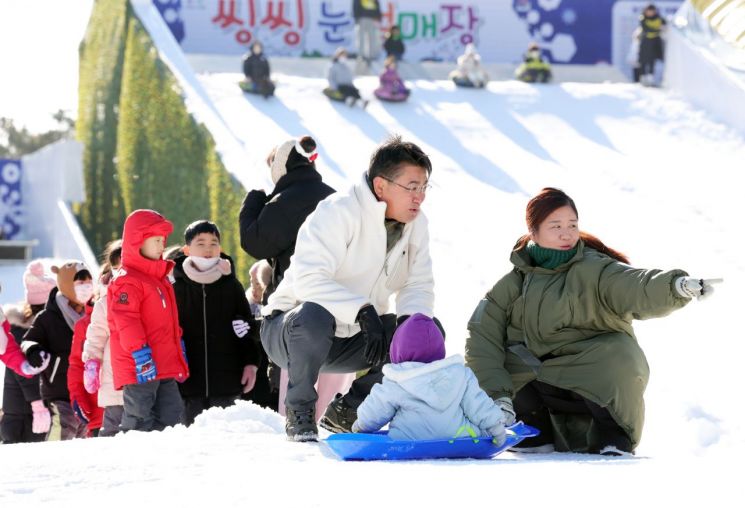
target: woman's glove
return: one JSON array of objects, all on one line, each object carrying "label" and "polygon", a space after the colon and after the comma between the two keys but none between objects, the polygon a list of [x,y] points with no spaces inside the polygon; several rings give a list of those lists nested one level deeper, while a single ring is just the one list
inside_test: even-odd
[{"label": "woman's glove", "polygon": [[702,279],[690,277],[679,277],[674,282],[674,286],[679,295],[686,298],[695,298],[700,301],[710,297],[714,292],[714,284],[718,284],[723,282],[723,278],[711,279]]}]

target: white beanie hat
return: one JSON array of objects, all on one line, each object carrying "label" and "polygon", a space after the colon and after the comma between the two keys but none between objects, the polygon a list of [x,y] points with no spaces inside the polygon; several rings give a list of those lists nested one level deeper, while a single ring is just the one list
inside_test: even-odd
[{"label": "white beanie hat", "polygon": [[284,142],[276,148],[271,165],[271,177],[275,186],[281,177],[296,169],[309,166],[314,168],[314,162],[317,157],[316,144],[312,137],[308,136],[304,136],[298,139],[292,139]]}]

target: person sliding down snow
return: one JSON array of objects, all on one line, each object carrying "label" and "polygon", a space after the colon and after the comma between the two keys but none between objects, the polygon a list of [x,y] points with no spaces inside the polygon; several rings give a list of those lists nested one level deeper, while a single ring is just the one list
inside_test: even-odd
[{"label": "person sliding down snow", "polygon": [[333,100],[342,101],[351,107],[358,103],[364,108],[368,105],[368,101],[361,98],[359,91],[353,82],[353,75],[351,70],[347,64],[347,51],[343,48],[338,48],[335,53],[328,71],[328,80],[329,86],[324,90],[324,94]]},{"label": "person sliding down snow", "polygon": [[464,365],[462,355],[455,355],[445,358],[444,338],[433,320],[422,314],[414,314],[397,329],[393,337],[390,349],[390,363],[383,367],[383,382],[374,386],[370,394],[358,408],[356,420],[352,428],[354,432],[368,432],[377,431],[390,421],[389,436],[395,440],[419,440],[452,438],[464,433],[477,436],[493,436],[497,445],[501,446],[506,440],[505,424],[512,423],[514,415],[507,414],[481,389],[473,372]]},{"label": "person sliding down snow", "polygon": [[457,58],[457,68],[450,73],[450,77],[458,87],[472,87],[481,88],[485,87],[489,79],[487,74],[481,65],[481,59],[473,43],[470,43],[465,46],[464,54]]},{"label": "person sliding down snow", "polygon": [[263,47],[260,42],[256,41],[251,45],[251,52],[243,59],[243,71],[246,79],[240,84],[242,89],[247,92],[261,94],[265,99],[274,94],[275,87],[274,83],[270,80],[270,67],[269,62],[263,52]]},{"label": "person sliding down snow", "polygon": [[410,90],[406,88],[404,83],[397,71],[396,59],[392,56],[388,56],[385,61],[385,69],[380,78],[380,87],[374,91],[375,96],[380,99],[386,101],[401,102],[406,100],[410,94]]},{"label": "person sliding down snow", "polygon": [[533,42],[529,45],[528,50],[524,56],[524,62],[516,69],[515,74],[517,79],[529,83],[546,83],[550,81],[552,77],[551,68],[549,63],[543,59],[541,50],[537,43]]}]

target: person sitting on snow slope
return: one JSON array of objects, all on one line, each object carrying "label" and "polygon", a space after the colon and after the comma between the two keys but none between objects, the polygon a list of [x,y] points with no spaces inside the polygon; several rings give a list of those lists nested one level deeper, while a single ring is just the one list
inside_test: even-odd
[{"label": "person sitting on snow slope", "polygon": [[546,188],[528,202],[526,214],[528,233],[521,237],[511,253],[512,270],[498,281],[477,306],[468,324],[469,336],[466,342],[466,360],[485,391],[508,412],[514,411],[517,419],[540,430],[541,435],[524,440],[512,449],[526,451],[564,451],[620,455],[632,453],[641,438],[644,416],[643,394],[649,377],[649,366],[634,334],[632,320],[664,316],[696,299],[710,296],[718,279],[691,278],[682,270],[637,269],[630,266],[624,255],[608,247],[595,237],[579,229],[577,209],[573,200],[560,189]]},{"label": "person sitting on snow slope", "polygon": [[369,395],[357,409],[357,419],[353,425],[353,432],[368,432],[377,431],[390,422],[388,436],[395,440],[420,440],[449,439],[462,435],[493,437],[496,445],[502,446],[506,439],[505,423],[509,417],[480,387],[472,371],[463,364],[463,356],[456,355],[446,358],[444,338],[433,320],[421,314],[414,314],[395,331],[390,348],[390,363],[383,367],[384,378],[381,384],[376,384]]}]

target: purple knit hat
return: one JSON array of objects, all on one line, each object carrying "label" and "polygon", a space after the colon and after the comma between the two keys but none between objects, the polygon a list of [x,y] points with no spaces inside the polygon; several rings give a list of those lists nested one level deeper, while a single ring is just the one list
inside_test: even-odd
[{"label": "purple knit hat", "polygon": [[428,363],[445,358],[445,347],[443,335],[432,319],[422,314],[418,313],[408,318],[405,322],[398,327],[393,337],[390,349],[391,363],[400,363],[410,361]]}]

